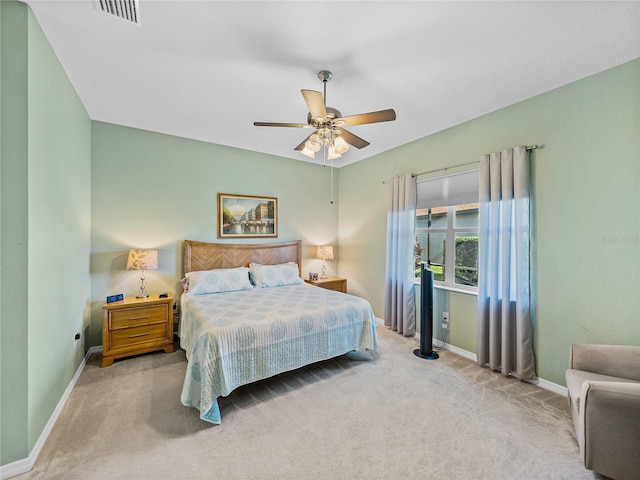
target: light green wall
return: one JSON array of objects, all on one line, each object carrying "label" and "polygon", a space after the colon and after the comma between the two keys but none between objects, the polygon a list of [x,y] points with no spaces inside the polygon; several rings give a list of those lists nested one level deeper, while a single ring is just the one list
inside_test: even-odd
[{"label": "light green wall", "polygon": [[2,1],[0,5],[2,12],[2,218],[2,333],[2,464],[26,458],[38,439],[84,356],[83,343],[74,341],[74,333],[83,331],[89,323],[89,304],[91,121],[31,12],[25,4]]},{"label": "light green wall", "polygon": [[[86,111],[34,17],[29,10],[29,96],[28,229],[29,233],[28,268],[29,324],[28,331],[29,375],[29,446],[34,445],[84,356],[84,334],[90,320],[88,307],[90,298],[89,269],[91,209],[91,122]],[[82,333],[81,342],[74,339],[75,333]]]},{"label": "light green wall", "polygon": [[[472,294],[448,291],[443,289],[434,288],[433,325],[433,338],[458,347],[469,352],[476,352],[476,341],[475,318],[477,314],[477,296]],[[416,310],[416,340],[419,340],[421,328],[421,310],[420,305],[421,297],[420,284],[415,284]],[[448,331],[441,329],[443,312],[449,312],[450,324]]]},{"label": "light green wall", "polygon": [[[384,314],[384,293],[387,191],[382,181],[395,175],[424,171],[476,160],[481,155],[517,145],[541,144],[545,147],[531,153],[534,204],[532,241],[535,339],[535,349],[539,377],[563,385],[570,343],[640,343],[640,298],[638,287],[640,254],[640,59],[623,65],[497,111],[341,169],[340,174],[339,237],[341,257],[339,274],[348,278],[354,292],[368,298],[378,316]],[[475,345],[476,310],[470,307],[468,295],[453,294],[445,301],[451,313],[451,343],[465,349]],[[436,332],[440,319],[436,313]]]},{"label": "light green wall", "polygon": [[[446,342],[454,345],[464,350],[471,352],[476,352],[476,329],[475,329],[477,310],[477,296],[468,294],[436,289],[434,295],[434,334],[441,335],[437,338],[441,340],[444,338]],[[441,327],[442,312],[449,312],[450,322],[448,336],[443,338]]]},{"label": "light green wall", "polygon": [[[128,248],[157,248],[159,252],[159,270],[146,273],[148,292],[171,291],[177,298],[182,292],[179,282],[182,275],[182,241],[186,239],[204,241],[217,241],[217,193],[245,194],[278,197],[279,238],[222,240],[229,243],[275,242],[301,239],[303,244],[303,275],[311,269],[318,270],[321,262],[314,258],[316,245],[324,243],[337,244],[337,206],[329,203],[330,169],[319,165],[100,122],[93,122],[92,159],[92,258],[91,263],[93,307],[91,345],[100,344],[101,307],[107,295],[122,293],[135,296],[139,282],[137,272],[125,271]],[[336,260],[328,263],[329,274],[337,273]],[[336,170],[335,181],[340,179]]]},{"label": "light green wall", "polygon": [[24,457],[28,454],[28,424],[27,327],[28,312],[27,295],[27,254],[28,242],[27,219],[27,195],[28,191],[27,166],[28,121],[27,116],[28,87],[27,80],[27,9],[25,5],[13,2],[0,2],[1,18],[1,60],[2,141],[0,205],[2,210],[0,218],[1,232],[1,279],[2,299],[0,320],[2,351],[0,380],[2,399],[0,415],[0,460],[2,464]]}]

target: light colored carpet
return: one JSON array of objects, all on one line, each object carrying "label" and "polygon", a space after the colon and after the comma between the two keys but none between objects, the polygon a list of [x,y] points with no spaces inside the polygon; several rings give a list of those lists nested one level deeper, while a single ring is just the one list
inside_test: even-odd
[{"label": "light colored carpet", "polygon": [[140,479],[157,478],[192,479],[490,479],[596,479],[603,478],[585,469],[580,461],[565,398],[541,388],[496,374],[452,353],[442,351],[440,360],[425,361],[412,354],[419,341],[405,338],[379,326],[379,355],[359,351],[241,388],[221,400],[222,424],[217,427],[201,421],[196,410],[182,406],[179,399],[186,364],[184,352],[158,353],[122,360],[107,368],[99,368],[99,354],[90,360],[32,470],[17,479]]}]

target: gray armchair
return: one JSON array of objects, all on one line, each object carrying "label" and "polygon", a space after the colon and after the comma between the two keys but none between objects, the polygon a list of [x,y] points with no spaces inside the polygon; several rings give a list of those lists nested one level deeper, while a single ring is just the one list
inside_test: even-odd
[{"label": "gray armchair", "polygon": [[581,345],[575,344],[571,346],[570,367],[566,372],[569,404],[581,455],[586,468],[616,480],[640,480],[640,346],[606,345]]}]

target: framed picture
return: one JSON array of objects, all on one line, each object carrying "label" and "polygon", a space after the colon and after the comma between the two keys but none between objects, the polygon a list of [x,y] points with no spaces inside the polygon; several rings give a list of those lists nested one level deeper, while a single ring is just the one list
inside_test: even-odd
[{"label": "framed picture", "polygon": [[218,238],[239,238],[248,237],[252,238],[263,237],[278,237],[278,217],[277,198],[218,193]]}]

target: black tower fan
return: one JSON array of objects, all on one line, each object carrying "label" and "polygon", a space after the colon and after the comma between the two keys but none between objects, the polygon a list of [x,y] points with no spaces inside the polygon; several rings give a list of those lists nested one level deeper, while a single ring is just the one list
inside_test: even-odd
[{"label": "black tower fan", "polygon": [[433,306],[434,296],[433,291],[434,280],[433,271],[425,267],[426,263],[421,262],[421,299],[420,303],[421,307],[420,338],[420,348],[413,351],[416,356],[424,359],[433,360],[440,358],[438,353],[433,350]]}]

